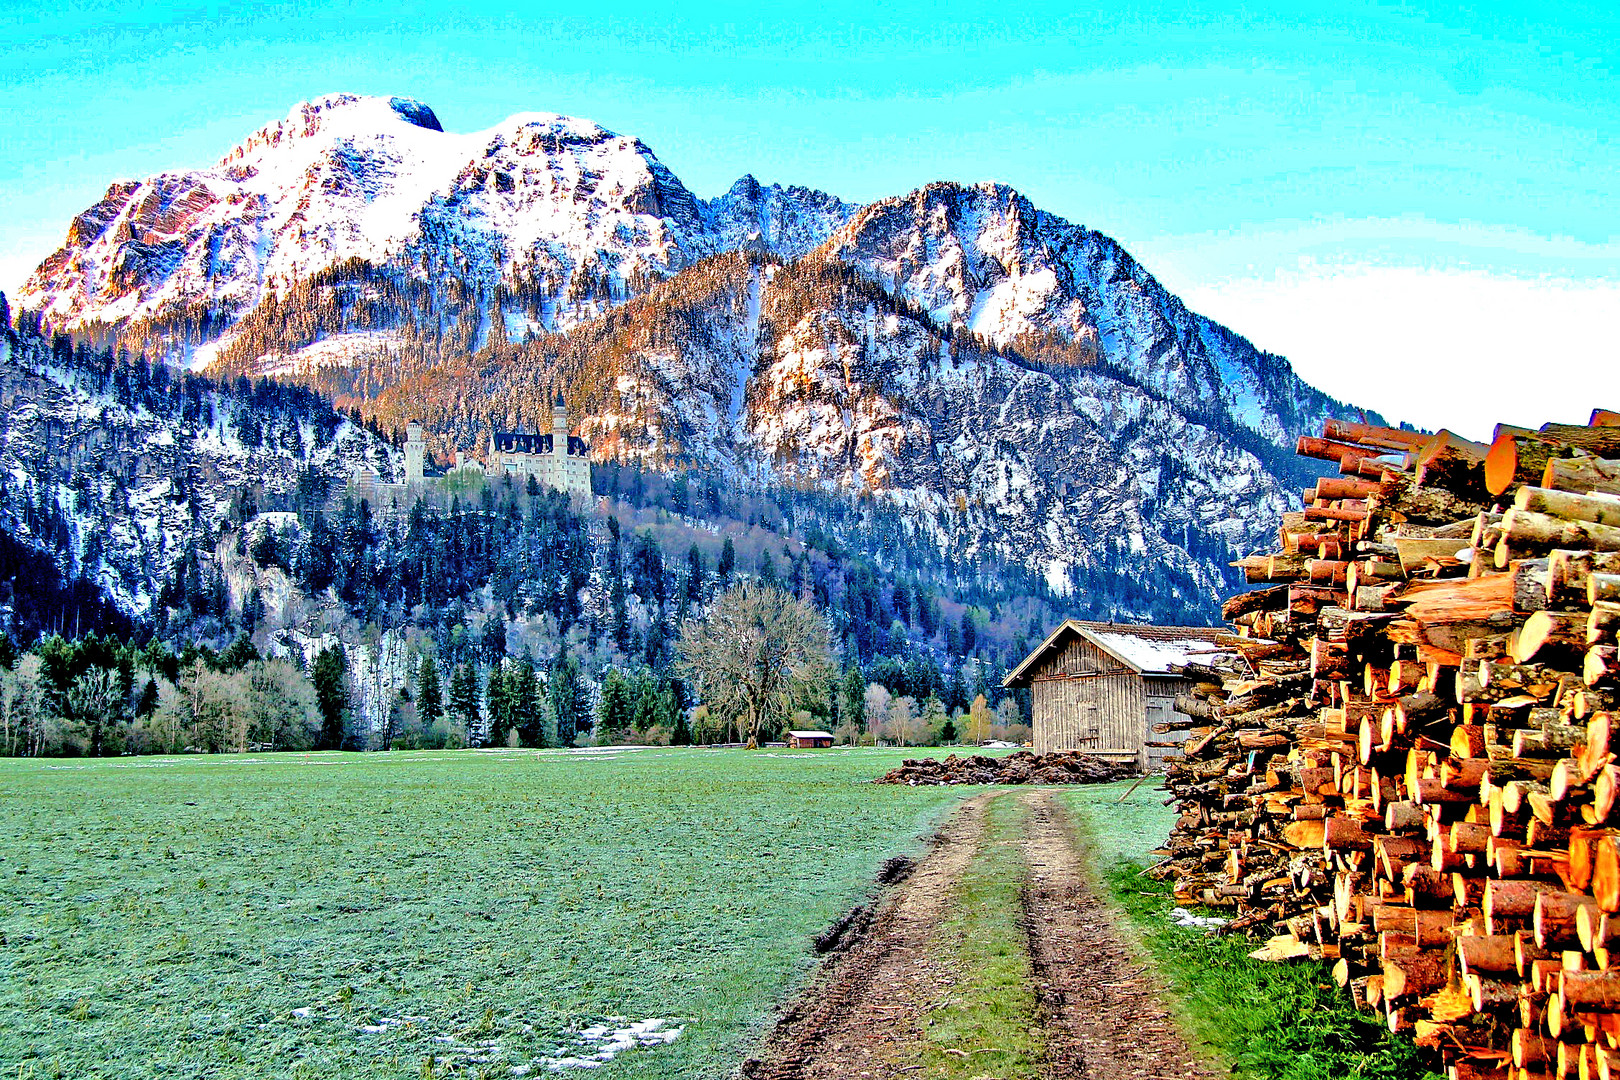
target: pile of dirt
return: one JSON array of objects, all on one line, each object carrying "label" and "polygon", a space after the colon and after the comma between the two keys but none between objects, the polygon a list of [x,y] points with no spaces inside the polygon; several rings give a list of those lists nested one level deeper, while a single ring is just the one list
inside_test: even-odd
[{"label": "pile of dirt", "polygon": [[960,756],[953,754],[942,761],[933,759],[909,759],[876,781],[880,783],[920,785],[993,784],[1082,784],[1111,782],[1135,774],[1134,768],[1075,751],[1038,755],[1025,749],[1000,758],[981,755]]}]

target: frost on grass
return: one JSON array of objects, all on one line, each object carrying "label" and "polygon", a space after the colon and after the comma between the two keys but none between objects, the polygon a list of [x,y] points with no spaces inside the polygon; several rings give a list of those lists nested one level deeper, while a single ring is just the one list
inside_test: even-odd
[{"label": "frost on grass", "polygon": [[368,1034],[382,1034],[394,1028],[423,1023],[429,1018],[425,1016],[412,1016],[390,1017],[381,1017],[373,1024],[359,1026],[358,1031]]}]

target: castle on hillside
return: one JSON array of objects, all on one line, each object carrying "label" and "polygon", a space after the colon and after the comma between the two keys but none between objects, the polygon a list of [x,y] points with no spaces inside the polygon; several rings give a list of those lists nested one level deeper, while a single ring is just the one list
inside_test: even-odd
[{"label": "castle on hillside", "polygon": [[[568,435],[566,402],[559,393],[552,408],[552,430],[548,433],[533,433],[493,431],[482,471],[492,480],[506,474],[521,479],[532,476],[543,486],[588,497],[592,494],[587,444],[580,437]],[[379,512],[392,506],[403,508],[424,491],[425,442],[421,423],[413,421],[407,425],[407,439],[404,445],[404,483],[383,483],[375,471],[362,465],[353,470],[351,482],[356,498],[367,500]],[[469,462],[457,451],[456,471],[481,468],[476,462]]]},{"label": "castle on hillside", "polygon": [[419,422],[413,421],[407,425],[407,438],[404,448],[405,479],[403,483],[390,483],[381,481],[378,472],[366,466],[355,466],[351,476],[351,482],[356,498],[366,501],[376,511],[385,511],[391,507],[404,508],[412,496],[421,494],[424,484],[425,445],[422,426]]},{"label": "castle on hillside", "polygon": [[559,393],[552,408],[552,430],[548,433],[492,432],[484,471],[490,476],[509,475],[534,478],[543,485],[573,494],[592,495],[587,445],[582,438],[568,434],[566,402]]}]

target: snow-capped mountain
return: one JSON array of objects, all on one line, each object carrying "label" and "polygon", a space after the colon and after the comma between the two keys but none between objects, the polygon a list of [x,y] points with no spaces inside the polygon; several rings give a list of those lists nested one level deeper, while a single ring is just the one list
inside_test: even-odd
[{"label": "snow-capped mountain", "polygon": [[761,186],[749,176],[709,204],[698,200],[640,141],[615,134],[591,122],[549,114],[520,114],[484,132],[447,134],[430,108],[413,100],[339,94],[300,104],[285,118],[254,133],[211,168],[114,183],[100,202],[73,219],[64,246],[40,266],[15,300],[65,327],[187,324],[205,339],[216,337],[276,290],[349,259],[398,268],[426,280],[456,279],[478,290],[515,280],[533,283],[548,299],[534,330],[553,330],[590,317],[646,280],[656,280],[724,247],[753,246],[791,257],[823,241],[854,209],[817,191]]},{"label": "snow-capped mountain", "polygon": [[1004,185],[984,184],[971,187],[939,182],[901,198],[885,199],[864,209],[830,244],[828,253],[927,313],[937,324],[960,326],[987,340],[1063,366],[1106,369],[1139,385],[1142,390],[1213,416],[1227,416],[1273,441],[1291,442],[1287,432],[1315,422],[1325,399],[1294,376],[1286,361],[1258,352],[1248,341],[1206,318],[1191,313],[1111,238],[1033,207],[1024,197]]},{"label": "snow-capped mountain", "polygon": [[429,107],[406,99],[335,95],[299,106],[207,169],[114,184],[104,199],[74,220],[63,248],[40,266],[16,301],[58,328],[111,328],[127,343],[200,365],[218,357],[227,373],[306,379],[399,425],[411,416],[427,420],[440,452],[481,450],[491,416],[532,417],[563,384],[597,460],[699,466],[744,483],[799,485],[853,497],[870,495],[905,509],[918,532],[964,560],[986,555],[1023,562],[1062,590],[1100,574],[1175,571],[1208,600],[1218,593],[1230,551],[1257,541],[1303,479],[1291,441],[1344,409],[1236,333],[1190,311],[1112,238],[1039,209],[1006,186],[939,184],[860,207],[803,187],[763,186],[748,175],[713,200],[699,199],[640,142],[575,118],[528,113],[476,134],[448,134]]}]

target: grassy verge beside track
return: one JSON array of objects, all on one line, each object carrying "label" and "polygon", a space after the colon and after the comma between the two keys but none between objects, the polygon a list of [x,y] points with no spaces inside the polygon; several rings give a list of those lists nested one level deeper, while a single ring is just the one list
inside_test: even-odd
[{"label": "grassy verge beside track", "polygon": [[1278,965],[1251,961],[1246,954],[1255,946],[1245,938],[1221,938],[1174,924],[1168,913],[1176,906],[1166,885],[1141,875],[1141,867],[1151,862],[1148,852],[1162,842],[1175,818],[1164,806],[1157,785],[1145,783],[1120,804],[1128,783],[1072,789],[1061,794],[1094,857],[1097,880],[1128,920],[1143,948],[1180,1004],[1188,1031],[1239,1076],[1263,1080],[1417,1080],[1428,1075],[1411,1041],[1392,1036],[1370,1015],[1356,1011],[1323,964]]}]

